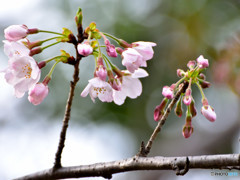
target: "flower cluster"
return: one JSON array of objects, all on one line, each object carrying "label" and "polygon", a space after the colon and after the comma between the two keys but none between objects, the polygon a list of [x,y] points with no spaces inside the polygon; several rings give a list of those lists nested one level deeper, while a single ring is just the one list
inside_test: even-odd
[{"label": "flower cluster", "polygon": [[[126,97],[135,98],[139,96],[142,92],[142,85],[139,79],[148,76],[147,72],[140,67],[147,67],[147,61],[151,59],[154,53],[152,47],[157,45],[155,43],[139,41],[129,44],[125,41],[117,38],[109,34],[99,31],[96,27],[96,25],[93,21],[83,32],[82,25],[82,13],[80,8],[75,18],[78,30],[78,35],[74,36],[71,30],[64,27],[62,33],[42,30],[36,28],[30,29],[25,25],[12,25],[6,28],[4,32],[6,40],[3,41],[4,45],[4,53],[9,57],[8,67],[1,72],[5,73],[5,80],[15,88],[15,96],[20,98],[28,91],[28,99],[32,104],[37,105],[41,103],[48,94],[49,91],[48,84],[51,80],[53,71],[56,65],[60,62],[67,63],[71,65],[74,65],[83,58],[91,55],[95,61],[95,66],[94,77],[88,81],[90,82],[82,92],[81,96],[85,97],[89,94],[93,102],[94,102],[97,97],[103,102],[113,102],[119,105],[123,104],[126,98]],[[67,52],[61,49],[61,54],[52,58],[38,62],[33,57],[34,55],[43,52],[45,49],[62,42],[66,42],[74,45],[77,53],[77,57],[70,56]],[[38,33],[48,33],[56,35],[48,39],[31,42],[28,38],[29,35]],[[126,70],[121,70],[109,60],[109,57],[116,58],[119,54],[122,58],[122,65],[126,67]],[[55,61],[50,71],[40,83],[41,73],[41,69],[45,67],[50,61]],[[115,41],[120,46],[116,48],[115,45],[111,44],[110,39]],[[41,46],[46,42],[50,43],[52,40],[56,41],[45,46]],[[104,45],[100,45],[100,39],[104,39]],[[102,52],[102,48],[106,50],[106,55]]]},{"label": "flower cluster", "polygon": [[[91,23],[88,28],[85,29],[85,33],[90,38],[82,44],[78,45],[78,53],[84,56],[93,55],[95,59],[95,66],[94,77],[90,79],[88,84],[81,94],[82,97],[85,97],[89,94],[93,102],[95,102],[95,98],[99,98],[102,102],[112,102],[112,101],[116,104],[120,105],[124,103],[126,97],[135,98],[139,96],[142,92],[142,85],[139,79],[148,76],[148,73],[139,67],[146,67],[147,65],[146,61],[151,59],[154,53],[152,47],[157,45],[151,42],[146,42],[140,41],[129,44],[125,41],[117,38],[109,34],[101,32],[97,29],[95,23]],[[116,58],[119,54],[122,58],[122,65],[126,67],[127,70],[121,70],[115,65],[110,61],[108,57]],[[106,51],[107,55],[103,55],[101,48],[98,41],[101,37],[104,39],[104,47]],[[121,46],[116,48],[113,44],[111,44],[108,38],[110,38]],[[93,33],[96,40],[90,40]]]},{"label": "flower cluster", "polygon": [[210,65],[207,58],[206,60],[201,54],[196,61],[189,61],[187,65],[189,69],[185,72],[180,69],[177,70],[177,74],[181,79],[177,82],[173,84],[169,87],[170,86],[164,86],[162,92],[164,98],[160,104],[160,105],[156,106],[154,113],[154,120],[159,121],[165,113],[165,109],[169,99],[173,99],[175,94],[179,88],[183,85],[182,82],[187,82],[188,86],[185,92],[181,94],[176,104],[175,112],[177,116],[181,117],[183,112],[182,107],[182,102],[187,106],[186,117],[186,121],[182,131],[183,136],[186,138],[190,137],[193,132],[192,119],[194,117],[197,115],[197,111],[195,107],[195,102],[192,96],[192,90],[191,88],[192,84],[196,84],[202,96],[202,103],[203,105],[201,109],[201,113],[205,116],[205,118],[212,122],[216,121],[216,114],[214,110],[208,103],[208,101],[203,91],[204,88],[208,88],[211,84],[205,80],[205,75],[201,72]]}]

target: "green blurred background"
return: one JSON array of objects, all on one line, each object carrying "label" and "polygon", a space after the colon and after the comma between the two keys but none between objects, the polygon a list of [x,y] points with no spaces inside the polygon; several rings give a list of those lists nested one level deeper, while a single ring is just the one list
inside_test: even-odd
[{"label": "green blurred background", "polygon": [[[164,85],[170,85],[178,80],[175,70],[179,68],[186,70],[186,65],[189,60],[194,60],[201,54],[210,61],[210,67],[206,71],[207,78],[211,83],[211,88],[204,90],[210,104],[214,107],[217,114],[217,122],[211,123],[200,114],[201,104],[201,97],[197,88],[193,86],[193,96],[196,102],[198,114],[193,120],[194,132],[189,139],[184,139],[181,133],[185,120],[176,116],[172,112],[153,145],[150,156],[176,156],[212,154],[239,153],[240,119],[239,109],[240,81],[240,50],[239,46],[240,18],[240,0],[112,0],[68,0],[22,1],[10,0],[4,2],[0,10],[0,37],[3,41],[3,29],[12,24],[25,24],[29,27],[61,32],[61,27],[66,27],[76,33],[74,18],[79,6],[83,11],[83,27],[88,26],[90,22],[94,21],[100,31],[107,32],[129,42],[144,41],[156,42],[154,58],[148,62],[147,70],[150,76],[142,79],[143,89],[142,95],[136,99],[127,99],[122,106],[98,101],[94,104],[89,97],[83,98],[79,95],[87,84],[88,80],[93,77],[94,65],[93,57],[84,58],[80,65],[80,82],[78,83],[73,104],[70,125],[67,134],[67,143],[63,153],[65,165],[76,165],[127,158],[132,156],[138,152],[141,141],[147,141],[156,125],[153,119],[153,110],[162,100],[161,90]],[[22,99],[15,99],[12,94],[13,89],[5,84],[2,74],[0,79],[1,87],[0,106],[1,110],[0,121],[0,167],[0,179],[8,179],[51,167],[56,149],[69,88],[69,82],[72,77],[73,69],[70,65],[61,64],[55,69],[52,80],[49,85],[50,93],[41,105],[34,106],[28,102],[26,94]],[[191,170],[183,177],[176,177],[173,171],[160,171],[132,172],[113,176],[113,179],[199,179],[205,177],[209,179],[221,179],[221,177],[214,177],[210,175],[213,170]],[[69,44],[63,44],[48,49],[34,58],[39,61],[58,55],[61,48],[74,55],[74,48]],[[7,65],[7,58],[3,53],[3,46],[0,50],[0,69],[4,69]],[[30,40],[44,39],[51,36],[40,35],[30,36]],[[111,60],[122,69],[120,58]],[[42,78],[49,70],[51,65],[43,69]]]}]

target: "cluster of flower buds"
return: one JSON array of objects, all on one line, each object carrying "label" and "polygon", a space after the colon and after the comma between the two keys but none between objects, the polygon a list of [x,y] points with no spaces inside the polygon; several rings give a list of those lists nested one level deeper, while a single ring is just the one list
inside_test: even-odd
[{"label": "cluster of flower buds", "polygon": [[181,94],[176,104],[175,112],[177,116],[181,117],[183,112],[182,107],[182,102],[187,106],[186,117],[186,121],[182,131],[183,136],[186,138],[190,137],[193,132],[192,119],[194,117],[197,115],[197,111],[195,107],[195,102],[192,96],[192,90],[191,88],[192,84],[196,84],[202,96],[202,102],[203,106],[202,107],[201,112],[209,121],[214,122],[216,119],[216,114],[214,110],[208,103],[208,101],[203,91],[204,88],[208,88],[211,84],[205,80],[205,75],[201,72],[210,65],[208,61],[201,54],[196,61],[189,61],[187,65],[189,69],[185,72],[180,69],[177,70],[177,74],[181,79],[177,82],[173,84],[169,87],[170,86],[164,86],[162,92],[164,98],[160,104],[160,105],[156,106],[154,113],[154,120],[159,121],[162,117],[164,115],[166,106],[169,100],[174,98],[175,94],[178,90],[183,84],[182,82],[188,82],[188,86],[185,92]]},{"label": "cluster of flower buds", "polygon": [[[62,33],[42,30],[36,28],[30,29],[25,25],[12,25],[5,29],[4,51],[9,59],[8,67],[1,72],[5,73],[5,80],[14,87],[16,97],[21,98],[28,90],[28,99],[32,104],[36,105],[40,104],[47,95],[49,90],[48,85],[51,79],[54,68],[60,62],[66,63],[74,65],[77,57],[75,58],[63,50],[61,50],[61,54],[50,59],[38,62],[33,58],[34,55],[40,53],[45,49],[62,42],[66,42],[74,44],[79,57],[93,56],[95,60],[95,65],[94,78],[90,79],[88,84],[81,94],[84,97],[89,94],[93,102],[94,102],[97,97],[103,102],[113,102],[119,105],[123,104],[126,98],[126,97],[135,98],[139,96],[142,92],[142,84],[138,78],[142,78],[148,76],[148,73],[139,67],[147,67],[147,61],[153,57],[154,52],[152,47],[157,45],[155,43],[139,41],[129,44],[125,41],[117,38],[109,34],[99,31],[96,27],[96,25],[93,21],[83,32],[82,27],[82,11],[79,9],[75,18],[78,30],[83,35],[75,37],[69,29],[63,28]],[[49,33],[55,36],[44,40],[32,42],[26,37],[31,34],[35,34],[38,33]],[[50,61],[55,61],[50,71],[43,80],[42,82],[39,82],[41,74],[41,68],[45,67]],[[118,54],[122,57],[122,63],[126,68],[126,70],[121,70],[109,60],[109,57],[117,58]],[[117,48],[112,44],[108,38],[115,41],[119,46]],[[53,40],[56,41],[45,46],[41,46],[46,42],[50,42]],[[104,41],[104,45],[100,45],[100,41],[101,37]],[[107,55],[101,52],[104,47]]]}]

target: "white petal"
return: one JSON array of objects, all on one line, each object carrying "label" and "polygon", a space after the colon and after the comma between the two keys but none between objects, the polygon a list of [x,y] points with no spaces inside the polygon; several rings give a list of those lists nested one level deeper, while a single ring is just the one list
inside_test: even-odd
[{"label": "white petal", "polygon": [[114,103],[118,105],[122,105],[124,102],[126,98],[126,93],[123,91],[122,90],[120,91],[113,90],[113,99]]},{"label": "white petal", "polygon": [[145,77],[149,75],[150,74],[146,73],[148,72],[143,69],[139,68],[131,75],[133,79],[134,78],[141,78]]}]

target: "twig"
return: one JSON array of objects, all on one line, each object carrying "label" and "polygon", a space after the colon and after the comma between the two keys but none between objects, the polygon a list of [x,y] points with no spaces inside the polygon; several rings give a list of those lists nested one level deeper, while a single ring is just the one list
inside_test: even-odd
[{"label": "twig", "polygon": [[175,105],[179,98],[181,94],[185,92],[188,86],[188,82],[186,81],[185,81],[182,86],[182,88],[181,86],[175,95],[175,96],[170,103],[167,108],[165,112],[162,117],[158,123],[149,140],[146,146],[145,146],[143,141],[141,144],[141,145],[139,153],[136,155],[139,156],[146,157],[149,153],[151,149],[153,142],[155,139],[157,135],[160,131],[162,127],[165,123],[166,120],[174,105]]},{"label": "twig", "polygon": [[136,156],[131,158],[126,159],[117,161],[87,165],[68,167],[62,167],[53,172],[52,169],[49,169],[32,174],[22,177],[21,177],[16,180],[38,180],[61,179],[69,178],[92,177],[96,177],[100,176],[106,178],[111,178],[113,174],[124,172],[140,170],[177,170],[177,175],[182,175],[181,172],[186,173],[188,169],[240,169],[240,154],[226,154],[224,155],[205,155],[199,156],[177,157],[164,157],[160,156],[152,157],[140,157]]}]

